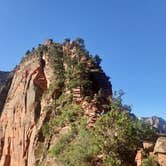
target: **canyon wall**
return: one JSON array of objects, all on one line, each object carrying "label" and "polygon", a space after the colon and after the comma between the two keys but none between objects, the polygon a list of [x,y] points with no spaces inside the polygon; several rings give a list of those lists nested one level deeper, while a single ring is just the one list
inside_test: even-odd
[{"label": "canyon wall", "polygon": [[[46,67],[43,69],[44,73],[40,69],[40,62],[39,64],[40,59],[37,57],[33,57],[20,64],[15,71],[14,76],[3,110],[0,121],[0,141],[1,145],[0,154],[0,165],[5,166],[15,166],[34,165],[34,143],[36,138],[38,127],[40,128],[39,121],[43,121],[41,116],[44,105],[44,101],[42,104],[43,97],[42,99],[43,91],[50,83],[53,76],[53,71],[50,66],[46,59]],[[38,75],[37,81],[41,87],[34,86],[34,80]]]}]

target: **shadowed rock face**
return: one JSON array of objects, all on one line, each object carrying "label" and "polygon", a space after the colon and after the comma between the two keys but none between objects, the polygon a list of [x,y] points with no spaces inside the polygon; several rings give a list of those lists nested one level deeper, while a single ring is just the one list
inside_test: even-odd
[{"label": "shadowed rock face", "polygon": [[92,71],[90,74],[90,75],[89,79],[93,82],[95,83],[92,85],[92,88],[94,92],[95,92],[101,89],[103,94],[105,95],[103,96],[111,96],[112,94],[112,86],[108,80],[109,80],[109,79],[102,70],[100,72],[100,70],[98,71]]},{"label": "shadowed rock face", "polygon": [[0,114],[2,111],[4,106],[8,93],[8,92],[10,88],[13,77],[13,72],[9,73],[10,72],[0,72]]},{"label": "shadowed rock face", "polygon": [[10,72],[6,72],[0,71],[0,87],[5,83],[7,79]]}]

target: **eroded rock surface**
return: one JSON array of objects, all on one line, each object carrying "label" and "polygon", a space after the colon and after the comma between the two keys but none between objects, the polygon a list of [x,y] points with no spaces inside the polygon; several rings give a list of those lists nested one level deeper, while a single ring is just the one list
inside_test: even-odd
[{"label": "eroded rock surface", "polygon": [[155,146],[154,152],[157,153],[162,153],[166,154],[166,138],[165,137],[162,137],[158,138],[158,139]]},{"label": "eroded rock surface", "polygon": [[[41,120],[40,113],[44,105],[41,105],[42,96],[47,87],[47,80],[50,79],[50,75],[54,73],[51,69],[39,63],[41,60],[36,57],[23,63],[16,69],[14,76],[3,111],[1,116],[0,123],[0,165],[3,166],[24,166],[28,165],[31,166],[35,165],[34,152],[34,143],[37,133],[37,127],[36,123],[40,118]],[[42,59],[43,63],[48,63],[46,62]]]}]

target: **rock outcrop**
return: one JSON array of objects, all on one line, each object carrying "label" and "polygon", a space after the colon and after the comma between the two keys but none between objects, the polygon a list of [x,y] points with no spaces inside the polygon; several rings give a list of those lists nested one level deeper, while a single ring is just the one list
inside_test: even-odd
[{"label": "rock outcrop", "polygon": [[52,69],[47,68],[43,69],[39,63],[39,59],[37,57],[33,57],[33,59],[28,60],[20,64],[15,71],[13,80],[5,103],[1,117],[0,122],[1,122],[0,127],[1,153],[0,151],[1,156],[0,165],[9,166],[7,165],[15,166],[34,165],[33,160],[34,156],[33,155],[33,146],[37,132],[37,120],[40,119],[40,111],[43,109],[44,105],[41,105],[42,95],[46,88],[47,80],[48,79],[50,80],[49,76],[53,73]]},{"label": "rock outcrop", "polygon": [[[83,115],[89,117],[87,124],[88,127],[93,127],[96,118],[106,111],[108,110],[101,105],[108,102],[108,98],[112,96],[112,87],[109,79],[102,70],[100,66],[96,65],[88,55],[83,50],[80,54],[80,46],[76,43],[71,42],[64,44],[55,43],[51,40],[47,40],[44,45],[40,45],[38,49],[33,49],[31,53],[28,53],[15,70],[13,75],[10,76],[6,83],[6,90],[2,89],[0,92],[0,102],[1,106],[0,108],[2,112],[0,119],[0,166],[42,166],[60,165],[60,163],[54,159],[53,159],[47,154],[52,143],[56,143],[59,134],[63,134],[67,129],[61,128],[58,134],[55,130],[47,139],[42,132],[42,127],[52,118],[56,117],[56,112],[59,108],[55,105],[58,108],[53,108],[51,104],[55,102],[63,92],[64,98],[71,98],[72,102],[76,103],[82,107],[84,111]],[[89,98],[85,100],[85,96]],[[60,104],[62,105],[66,103],[65,102]]]},{"label": "rock outcrop", "polygon": [[161,153],[166,154],[166,137],[159,137],[155,145],[154,152],[155,153]]},{"label": "rock outcrop", "polygon": [[166,137],[162,137],[158,138],[158,139],[155,145],[154,152],[156,155],[158,159],[158,161],[161,166],[165,166],[166,164]]},{"label": "rock outcrop", "polygon": [[146,157],[151,157],[155,159],[156,159],[156,160],[160,166],[165,166],[166,164],[166,137],[162,137],[160,136],[157,140],[156,142],[150,142],[144,141],[143,144],[143,148],[139,149],[137,152],[136,158],[135,159],[137,163],[137,166],[141,166],[142,164],[142,162],[146,155]]}]

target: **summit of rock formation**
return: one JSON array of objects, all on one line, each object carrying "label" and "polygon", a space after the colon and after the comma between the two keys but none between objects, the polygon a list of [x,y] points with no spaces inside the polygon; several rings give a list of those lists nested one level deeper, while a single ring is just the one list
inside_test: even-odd
[{"label": "summit of rock formation", "polygon": [[[136,152],[144,140],[149,141],[156,140],[157,133],[132,115],[130,106],[124,105],[121,98],[121,93],[117,96],[112,94],[112,84],[100,65],[101,60],[98,55],[93,56],[86,50],[83,39],[79,38],[73,41],[67,39],[62,43],[54,42],[51,38],[30,51],[28,50],[20,62],[12,72],[0,72],[0,162],[0,166],[77,166],[81,165],[92,166],[103,166],[114,165],[133,166],[135,163],[135,158]],[[152,149],[153,146],[145,143],[146,149]]]}]

